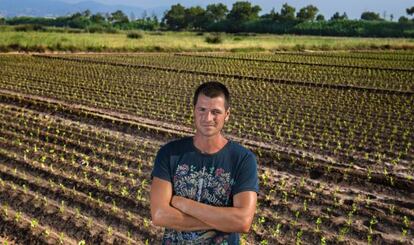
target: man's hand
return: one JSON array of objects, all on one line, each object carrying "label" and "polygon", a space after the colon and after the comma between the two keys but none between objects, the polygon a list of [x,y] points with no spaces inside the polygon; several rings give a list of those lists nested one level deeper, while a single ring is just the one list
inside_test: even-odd
[{"label": "man's hand", "polygon": [[190,199],[185,198],[180,196],[173,196],[171,201],[171,205],[176,208],[180,210],[185,213],[186,213],[186,207],[188,206],[185,202]]},{"label": "man's hand", "polygon": [[241,232],[246,233],[249,231],[255,211],[257,198],[257,193],[251,191],[247,191],[236,194],[233,201],[234,205],[233,207],[217,207],[201,203],[179,196],[173,196],[171,200],[171,205],[184,213],[189,215],[211,226],[215,229],[225,232]]}]

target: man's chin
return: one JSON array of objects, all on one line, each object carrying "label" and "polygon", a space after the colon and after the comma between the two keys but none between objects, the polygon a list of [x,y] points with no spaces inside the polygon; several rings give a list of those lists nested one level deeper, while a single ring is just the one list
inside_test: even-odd
[{"label": "man's chin", "polygon": [[201,130],[197,132],[200,132],[198,133],[205,137],[211,137],[215,136],[221,132],[218,132],[214,130]]}]

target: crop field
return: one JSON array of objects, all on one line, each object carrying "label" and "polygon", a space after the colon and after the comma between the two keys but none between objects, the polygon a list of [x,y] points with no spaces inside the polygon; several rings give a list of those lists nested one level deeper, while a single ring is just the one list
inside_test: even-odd
[{"label": "crop field", "polygon": [[410,51],[388,52],[351,52],[203,53],[71,54],[44,54],[40,55],[0,54],[0,244],[160,244],[163,230],[151,223],[149,204],[150,175],[156,153],[160,146],[171,140],[193,134],[192,98],[195,88],[204,81],[217,80],[229,87],[232,97],[231,117],[224,129],[225,136],[244,145],[256,154],[259,165],[260,189],[256,213],[250,232],[241,236],[243,244],[414,244],[414,53]]}]

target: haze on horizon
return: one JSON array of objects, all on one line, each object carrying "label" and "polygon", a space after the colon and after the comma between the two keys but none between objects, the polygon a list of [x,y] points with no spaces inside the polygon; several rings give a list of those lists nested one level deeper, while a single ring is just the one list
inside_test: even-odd
[{"label": "haze on horizon", "polygon": [[[414,1],[400,0],[359,0],[337,1],[333,4],[333,0],[286,0],[280,1],[258,0],[248,0],[253,4],[259,5],[262,9],[261,14],[268,13],[273,7],[278,12],[284,3],[286,3],[295,7],[297,11],[301,8],[310,4],[314,5],[319,8],[319,13],[323,14],[326,18],[330,18],[335,12],[346,13],[350,19],[359,19],[362,12],[371,11],[378,13],[383,17],[389,18],[391,14],[394,16],[394,20],[396,20],[401,16],[406,16],[406,8],[414,6]],[[127,5],[145,8],[170,7],[171,5],[179,3],[187,7],[199,5],[203,7],[211,3],[225,3],[230,9],[235,0],[177,0],[173,1],[169,0],[158,0],[154,1],[140,0],[53,0],[56,1],[62,1],[70,3],[75,3],[85,1],[93,1],[109,5]]]}]

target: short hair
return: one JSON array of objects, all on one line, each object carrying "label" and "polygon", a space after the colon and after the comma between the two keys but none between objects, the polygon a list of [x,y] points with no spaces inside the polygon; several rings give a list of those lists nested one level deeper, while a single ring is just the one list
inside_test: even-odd
[{"label": "short hair", "polygon": [[230,95],[229,91],[225,85],[219,82],[215,81],[208,81],[198,86],[194,94],[193,103],[194,107],[196,105],[198,98],[198,97],[200,93],[206,96],[211,98],[215,98],[220,96],[223,95],[225,99],[225,109],[227,110],[230,106]]}]

